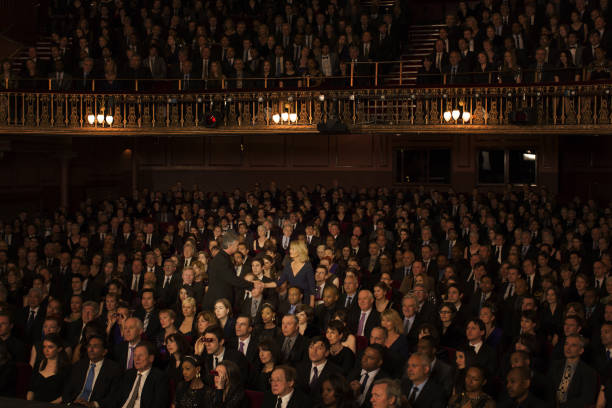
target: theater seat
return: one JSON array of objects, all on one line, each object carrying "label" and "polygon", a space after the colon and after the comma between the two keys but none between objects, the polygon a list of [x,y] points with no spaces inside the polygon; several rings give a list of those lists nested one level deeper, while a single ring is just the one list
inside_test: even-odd
[{"label": "theater seat", "polygon": [[247,390],[245,390],[245,393],[249,402],[249,404],[250,408],[261,408],[263,402],[264,394],[263,392]]},{"label": "theater seat", "polygon": [[27,363],[18,362],[16,365],[17,373],[16,390],[16,397],[25,399],[32,372],[31,366]]},{"label": "theater seat", "polygon": [[368,345],[368,339],[364,336],[357,336],[356,341],[356,346],[358,351],[364,350]]}]

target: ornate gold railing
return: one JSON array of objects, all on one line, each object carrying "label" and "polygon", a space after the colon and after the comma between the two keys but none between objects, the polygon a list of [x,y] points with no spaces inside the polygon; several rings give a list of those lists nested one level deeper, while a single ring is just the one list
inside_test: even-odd
[{"label": "ornate gold railing", "polygon": [[0,92],[0,132],[53,133],[73,133],[88,134],[92,132],[157,134],[162,133],[200,133],[204,131],[225,132],[314,132],[320,124],[329,131],[378,131],[383,132],[412,131],[489,131],[494,129],[516,132],[527,127],[536,132],[554,132],[561,128],[570,131],[612,133],[612,124],[610,84],[575,84],[567,86],[523,86],[408,88],[291,90],[230,92],[141,94],[137,93],[114,94],[102,93]]}]

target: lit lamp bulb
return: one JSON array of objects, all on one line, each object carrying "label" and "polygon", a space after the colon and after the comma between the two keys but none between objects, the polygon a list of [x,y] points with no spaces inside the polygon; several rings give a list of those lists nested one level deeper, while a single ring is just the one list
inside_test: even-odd
[{"label": "lit lamp bulb", "polygon": [[112,125],[114,119],[112,115],[108,115],[107,117],[106,115],[106,122],[109,126]]},{"label": "lit lamp bulb", "polygon": [[272,117],[272,119],[276,125],[277,124],[280,122],[280,116],[279,114],[274,114]]},{"label": "lit lamp bulb", "polygon": [[462,115],[463,122],[468,122],[470,120],[471,116],[470,112],[466,111],[464,111]]},{"label": "lit lamp bulb", "polygon": [[281,118],[283,122],[284,122],[288,121],[289,117],[289,114],[287,112],[283,112],[281,115]]},{"label": "lit lamp bulb", "polygon": [[450,121],[452,116],[450,111],[445,111],[447,112],[444,112],[443,116],[445,121],[448,122]]},{"label": "lit lamp bulb", "polygon": [[295,113],[291,113],[290,115],[289,113],[289,118],[290,122],[295,123],[297,120],[297,114]]},{"label": "lit lamp bulb", "polygon": [[89,124],[92,125],[94,124],[95,120],[96,120],[95,115],[91,114],[89,114],[87,118]]},{"label": "lit lamp bulb", "polygon": [[460,116],[460,111],[458,109],[454,109],[452,112],[452,117],[456,122]]},{"label": "lit lamp bulb", "polygon": [[101,124],[104,122],[104,115],[102,114],[98,114],[97,117],[97,121],[100,125]]}]

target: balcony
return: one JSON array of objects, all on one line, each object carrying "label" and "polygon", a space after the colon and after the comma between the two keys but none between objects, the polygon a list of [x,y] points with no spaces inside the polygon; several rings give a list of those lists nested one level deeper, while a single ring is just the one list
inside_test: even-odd
[{"label": "balcony", "polygon": [[[349,132],[354,133],[491,133],[612,133],[610,82],[530,85],[431,86],[379,86],[378,77],[368,78],[369,85],[356,86],[364,78],[352,77],[343,78],[347,86],[324,86],[316,88],[278,89],[206,90],[198,92],[181,92],[181,82],[148,84],[148,91],[112,92],[75,92],[7,90],[0,92],[0,133],[72,135],[133,135],[279,133]],[[136,80],[134,89],[140,88]]]}]

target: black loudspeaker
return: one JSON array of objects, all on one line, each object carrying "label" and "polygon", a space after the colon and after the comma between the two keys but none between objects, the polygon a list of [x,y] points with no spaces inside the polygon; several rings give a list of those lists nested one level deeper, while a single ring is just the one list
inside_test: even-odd
[{"label": "black loudspeaker", "polygon": [[511,123],[517,125],[535,125],[537,120],[536,113],[534,109],[529,108],[518,110],[511,112],[509,119]]}]

